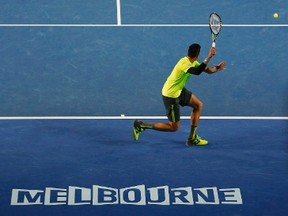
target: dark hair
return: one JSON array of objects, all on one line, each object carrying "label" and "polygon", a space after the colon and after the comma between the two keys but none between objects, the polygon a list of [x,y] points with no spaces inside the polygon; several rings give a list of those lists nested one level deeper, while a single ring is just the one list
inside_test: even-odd
[{"label": "dark hair", "polygon": [[188,56],[192,58],[197,57],[199,55],[201,47],[199,44],[193,43],[195,44],[190,45],[188,51]]}]

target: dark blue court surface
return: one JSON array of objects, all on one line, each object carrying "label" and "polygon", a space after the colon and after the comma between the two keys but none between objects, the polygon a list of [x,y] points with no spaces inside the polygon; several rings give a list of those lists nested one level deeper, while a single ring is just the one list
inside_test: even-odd
[{"label": "dark blue court surface", "polygon": [[0,208],[1,216],[66,215],[97,215],[101,216],[140,215],[184,215],[235,215],[239,216],[260,215],[287,216],[288,158],[288,120],[202,120],[198,133],[210,141],[208,146],[187,148],[184,143],[189,131],[189,120],[183,120],[180,130],[175,133],[164,133],[152,131],[145,131],[138,142],[134,142],[131,132],[132,120],[127,119],[111,120],[72,120],[0,120],[1,149],[0,154]]}]

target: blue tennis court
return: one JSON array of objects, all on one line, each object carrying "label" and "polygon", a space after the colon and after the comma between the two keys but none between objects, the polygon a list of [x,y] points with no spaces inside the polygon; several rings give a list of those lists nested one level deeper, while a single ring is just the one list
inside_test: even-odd
[{"label": "blue tennis court", "polygon": [[287,184],[288,168],[287,134],[288,124],[287,120],[203,120],[201,134],[205,135],[210,142],[209,146],[188,148],[184,145],[189,121],[182,120],[183,128],[177,133],[168,133],[145,132],[138,143],[133,140],[131,131],[132,120],[119,118],[110,120],[89,119],[37,120],[1,120],[1,127],[1,183],[1,212],[6,215],[153,215],[285,215],[287,211]]},{"label": "blue tennis court", "polygon": [[[288,45],[287,41],[288,15],[287,3],[279,0],[266,2],[256,1],[227,2],[222,0],[213,5],[207,0],[201,2],[182,0],[177,1],[93,0],[83,2],[62,0],[36,1],[0,0],[0,39],[1,45],[0,102],[0,212],[1,216],[30,215],[108,216],[151,215],[184,216],[188,215],[251,216],[287,216],[288,158],[288,91],[286,66]],[[198,133],[210,143],[206,146],[185,147],[185,142],[190,130],[190,108],[181,109],[182,118],[180,130],[175,133],[162,133],[148,130],[142,133],[138,142],[133,141],[132,131],[133,119],[138,119],[151,122],[166,121],[165,112],[161,96],[161,88],[176,62],[186,54],[187,47],[192,43],[200,43],[202,48],[201,61],[212,44],[208,23],[208,15],[215,11],[222,16],[223,28],[217,40],[217,53],[211,64],[227,60],[227,70],[211,76],[205,74],[191,77],[187,87],[200,98],[204,105]],[[278,13],[279,17],[273,19],[273,13]]]}]

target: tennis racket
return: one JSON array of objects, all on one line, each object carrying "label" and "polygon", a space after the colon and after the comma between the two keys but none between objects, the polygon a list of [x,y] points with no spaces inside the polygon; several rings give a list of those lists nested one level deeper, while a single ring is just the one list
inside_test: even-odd
[{"label": "tennis racket", "polygon": [[216,39],[218,36],[221,30],[222,26],[222,22],[221,17],[216,13],[214,12],[210,14],[209,19],[209,27],[211,32],[212,40],[212,47],[216,47]]}]

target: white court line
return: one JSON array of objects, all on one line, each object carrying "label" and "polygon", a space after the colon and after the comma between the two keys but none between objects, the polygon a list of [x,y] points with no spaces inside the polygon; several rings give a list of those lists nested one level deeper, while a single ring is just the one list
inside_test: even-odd
[{"label": "white court line", "polygon": [[[117,14],[117,24],[23,24],[0,24],[0,27],[207,27],[210,25],[206,24],[121,24],[121,15],[120,13],[119,16],[119,18]],[[223,27],[288,27],[288,24],[223,24]],[[119,13],[121,12],[119,8]]]},{"label": "white court line", "polygon": [[121,26],[121,5],[120,0],[116,0],[117,15],[117,26]]},{"label": "white court line", "polygon": [[[149,120],[158,119],[165,119],[166,121],[167,117],[165,116],[18,116],[12,117],[0,117],[0,120],[124,120],[145,119],[151,119]],[[288,120],[288,117],[284,117],[278,116],[278,117],[256,116],[204,116],[200,118],[202,119],[215,120]],[[181,119],[190,119],[190,116],[182,116]]]}]

